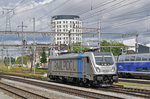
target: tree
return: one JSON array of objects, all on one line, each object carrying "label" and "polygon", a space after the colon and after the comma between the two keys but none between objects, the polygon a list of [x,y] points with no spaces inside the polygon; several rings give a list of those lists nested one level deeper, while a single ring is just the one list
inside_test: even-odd
[{"label": "tree", "polygon": [[[104,52],[110,52],[110,51],[114,54],[112,55],[118,56],[116,55],[120,55],[120,51],[121,47],[112,47],[114,48],[108,47],[104,47],[106,48],[101,48],[101,51]],[[117,42],[108,42],[105,40],[104,39],[101,43],[101,46],[123,46],[123,50],[125,50],[125,46],[124,48],[125,45],[121,43]]]},{"label": "tree", "polygon": [[[5,56],[4,61],[5,66],[8,66],[10,62],[10,60],[11,60],[11,64],[14,64],[15,62],[15,58],[11,57],[6,57]],[[10,58],[11,58],[11,59],[10,59]]]},{"label": "tree", "polygon": [[89,49],[86,47],[81,47],[81,43],[79,42],[76,43],[74,43],[73,42],[72,47],[73,45],[72,52],[80,53],[84,51],[83,50]]},{"label": "tree", "polygon": [[47,64],[47,59],[45,49],[43,46],[42,50],[40,62],[44,64],[44,67],[46,62]]},{"label": "tree", "polygon": [[[20,56],[19,56],[16,61],[15,64],[22,64],[22,57]],[[23,64],[27,65],[27,61],[29,58],[29,56],[23,56],[23,60]]]}]

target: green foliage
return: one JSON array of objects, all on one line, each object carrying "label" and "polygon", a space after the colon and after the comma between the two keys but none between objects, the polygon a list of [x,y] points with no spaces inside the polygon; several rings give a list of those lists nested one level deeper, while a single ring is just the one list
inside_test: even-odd
[{"label": "green foliage", "polygon": [[[29,60],[29,56],[23,56],[23,64],[27,65],[27,61]],[[22,56],[19,56],[16,61],[15,64],[22,64]]]},{"label": "green foliage", "polygon": [[[110,52],[110,50],[113,54],[114,55],[116,56],[120,54],[120,51],[121,47],[115,47],[111,48],[105,47],[106,48],[101,48],[101,51],[104,52]],[[124,46],[124,44],[117,42],[108,42],[105,40],[104,39],[101,43],[101,46]],[[123,47],[123,50],[125,50],[125,47]]]},{"label": "green foliage", "polygon": [[37,69],[40,65],[40,63],[36,63],[36,67]]},{"label": "green foliage", "polygon": [[72,52],[80,53],[84,51],[82,50],[87,50],[89,48],[83,47],[81,47],[81,43],[79,41],[78,43],[74,43],[72,44],[73,48],[72,46]]},{"label": "green foliage", "polygon": [[40,60],[41,63],[47,63],[47,59],[46,55],[45,48],[42,48],[43,52],[42,50],[41,58],[42,57]]},{"label": "green foliage", "polygon": [[[4,61],[5,66],[8,66],[10,62],[10,57],[6,57],[5,56]],[[14,64],[15,62],[15,58],[11,57],[11,64]]]}]

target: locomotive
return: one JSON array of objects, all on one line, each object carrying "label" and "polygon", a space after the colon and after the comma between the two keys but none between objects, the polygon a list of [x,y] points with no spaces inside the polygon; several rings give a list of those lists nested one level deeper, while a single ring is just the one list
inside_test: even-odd
[{"label": "locomotive", "polygon": [[118,81],[117,69],[114,57],[111,52],[102,52],[96,51],[98,52],[88,52],[82,53],[76,54],[78,53],[66,54],[58,56],[51,56],[49,57],[48,66],[48,73],[47,75],[50,79],[58,81],[57,80],[64,82],[75,82],[81,85],[88,86],[105,87],[112,86],[113,83]]},{"label": "locomotive", "polygon": [[118,57],[118,60],[116,64],[118,69],[118,73],[120,77],[127,77],[132,78],[136,77],[141,78],[146,78],[150,79],[150,53],[138,53],[136,54],[123,54]]}]

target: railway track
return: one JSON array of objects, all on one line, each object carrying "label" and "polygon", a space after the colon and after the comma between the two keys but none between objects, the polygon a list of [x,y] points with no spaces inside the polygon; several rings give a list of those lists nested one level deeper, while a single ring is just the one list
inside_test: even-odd
[{"label": "railway track", "polygon": [[[83,93],[83,90],[81,94],[81,90],[77,90],[79,91],[76,90],[70,89],[72,88],[66,89],[65,87],[60,89],[60,85],[58,89],[57,87],[59,86],[53,86],[52,84],[52,86],[48,84],[38,83],[40,82],[36,83],[38,82],[34,82],[28,81],[18,80],[20,78],[17,78],[17,80],[11,77],[7,76],[2,77],[4,78],[18,81],[23,82],[29,83],[30,82],[30,84],[39,86],[38,84],[40,84],[40,87],[42,87],[52,89],[59,91],[64,92],[75,95],[88,98],[90,97],[91,98],[100,98],[101,96],[101,99],[108,98],[108,99],[113,98],[120,98],[118,97],[110,97],[109,95],[109,97],[105,95],[100,94],[90,93],[84,92]],[[150,90],[139,89],[135,88],[129,88],[121,86],[114,86],[110,88],[97,88],[99,89],[94,88],[94,89],[92,87],[92,91],[93,90],[108,92],[113,92],[123,94],[129,95],[133,96],[138,97],[149,99],[150,97]],[[41,85],[45,85],[46,86],[41,86]],[[74,90],[75,91],[77,92],[75,94]],[[88,96],[85,96],[86,93]]]},{"label": "railway track", "polygon": [[22,99],[50,99],[48,97],[42,96],[38,94],[25,90],[22,89],[17,87],[12,86],[8,84],[6,84],[2,82],[0,82],[0,89],[4,91],[10,93],[8,94],[16,95],[14,96]]},{"label": "railway track", "polygon": [[[119,81],[132,83],[145,84],[150,84],[150,80],[136,79],[131,79],[123,78],[119,78]],[[25,78],[35,79],[45,81],[49,81],[47,78],[34,76],[28,76],[15,74],[8,73],[4,73],[0,72],[0,75],[6,75],[17,76]]]},{"label": "railway track", "polygon": [[111,88],[104,88],[106,89],[102,88],[96,89],[99,90],[103,91],[101,90],[106,91],[114,92],[118,93],[131,95],[136,97],[140,97],[146,99],[150,99],[150,90],[139,89],[135,88],[129,88],[121,86],[114,86]]},{"label": "railway track", "polygon": [[52,84],[50,84],[39,82],[34,81],[30,80],[17,78],[13,78],[11,75],[11,77],[7,76],[1,76],[1,78],[7,79],[19,82],[26,83],[32,85],[33,85],[44,88],[49,89],[50,89],[61,92],[69,94],[78,96],[86,98],[95,99],[121,99],[123,98],[113,96],[107,95],[102,94],[89,91],[86,91],[78,89],[70,88],[56,85]]}]

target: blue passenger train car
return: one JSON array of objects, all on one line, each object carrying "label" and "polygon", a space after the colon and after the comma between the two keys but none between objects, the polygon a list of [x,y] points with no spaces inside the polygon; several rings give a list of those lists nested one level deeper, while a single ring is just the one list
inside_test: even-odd
[{"label": "blue passenger train car", "polygon": [[141,77],[139,78],[143,77],[147,77],[150,78],[150,53],[146,53],[142,54],[144,53],[140,54],[139,53],[137,54],[124,54],[119,56],[117,60],[117,63],[118,73],[120,77],[133,77],[137,76],[135,77]]}]

